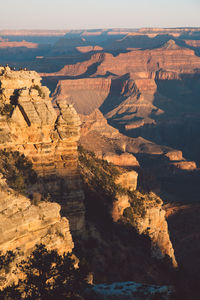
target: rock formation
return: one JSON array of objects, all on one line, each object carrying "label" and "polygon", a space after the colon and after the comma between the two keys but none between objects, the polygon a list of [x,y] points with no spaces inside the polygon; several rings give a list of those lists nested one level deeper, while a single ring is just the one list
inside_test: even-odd
[{"label": "rock formation", "polygon": [[[121,186],[123,188],[130,191],[135,191],[137,187],[138,172],[132,171],[126,172],[121,169],[121,173],[117,178],[115,181],[116,184]],[[116,201],[113,202],[112,211],[112,218],[114,222],[117,222],[121,217],[122,216],[125,209],[130,206],[129,200],[130,200],[128,195],[127,194],[123,194],[117,193],[116,197]]]},{"label": "rock formation", "polygon": [[175,258],[174,251],[172,244],[169,237],[168,227],[167,222],[165,216],[165,212],[162,206],[162,201],[158,206],[158,204],[154,206],[150,207],[147,205],[146,214],[144,218],[137,218],[135,224],[137,224],[136,227],[140,234],[141,233],[145,233],[150,237],[152,244],[152,255],[156,257],[157,258],[162,258],[166,256],[167,255],[172,259],[172,263],[174,267],[177,267],[177,263]]},{"label": "rock formation", "polygon": [[[60,71],[53,73],[43,73],[40,75],[45,76],[70,76],[76,78],[76,76],[85,75],[87,75],[87,71],[91,71],[91,75],[96,69],[95,67],[102,62],[104,58],[104,54],[102,53],[95,53],[89,60],[70,65],[65,65]],[[91,66],[93,66],[94,67],[90,70]]]},{"label": "rock formation", "polygon": [[85,73],[89,67],[95,63],[97,63],[97,69],[92,73],[96,75],[104,75],[109,74],[121,76],[130,72],[132,79],[146,79],[155,78],[157,71],[164,70],[174,73],[189,74],[200,68],[200,61],[199,57],[195,56],[195,52],[192,50],[187,48],[183,48],[177,45],[174,40],[170,40],[160,48],[143,50],[143,51],[135,49],[127,53],[122,53],[117,56],[114,56],[109,53],[99,53],[93,54],[91,58],[84,62],[73,65],[68,65],[58,72],[54,73],[42,74],[48,76],[77,76]]},{"label": "rock formation", "polygon": [[127,216],[132,225],[135,227],[139,234],[145,234],[150,237],[151,241],[152,249],[152,256],[158,259],[163,259],[166,255],[171,258],[173,266],[177,267],[176,257],[175,259],[174,251],[169,235],[167,222],[165,216],[165,211],[162,206],[163,204],[162,200],[152,192],[148,194],[143,195],[136,191],[135,196],[137,199],[135,204],[134,200],[130,200],[130,204],[124,211],[123,215]]},{"label": "rock formation", "polygon": [[[181,47],[173,40],[168,40],[163,46],[158,48],[141,50],[137,49],[133,49],[127,53],[121,53],[115,56],[110,53],[99,53],[93,54],[89,60],[71,65],[67,65],[58,72],[54,73],[42,74],[51,78],[59,78],[59,76],[65,76],[61,82],[59,82],[56,90],[55,97],[59,99],[59,94],[63,98],[68,98],[69,103],[74,103],[78,113],[90,114],[95,109],[100,108],[107,119],[111,120],[112,124],[125,131],[143,127],[147,124],[157,125],[165,116],[166,110],[169,118],[174,118],[172,107],[174,104],[181,113],[186,113],[183,107],[181,108],[179,103],[172,103],[171,99],[165,95],[165,90],[162,88],[166,81],[170,81],[169,86],[175,79],[177,86],[181,85],[182,93],[194,93],[190,89],[189,78],[195,75],[195,80],[198,80],[200,65],[200,58],[196,56],[194,50]],[[77,80],[73,81],[73,86],[71,80],[72,78]],[[167,89],[170,90],[171,86]]]},{"label": "rock formation", "polygon": [[[135,200],[131,199],[128,195],[118,195],[117,200],[113,203],[112,216],[114,221],[117,221],[127,215],[129,220],[139,234],[146,234],[150,238],[152,247],[152,256],[158,259],[163,259],[167,254],[171,259],[173,267],[177,267],[176,257],[175,259],[174,251],[169,235],[167,222],[165,216],[165,211],[163,208],[163,203],[161,199],[153,193],[143,195],[134,189],[136,189],[135,181],[137,184],[137,173],[133,171],[131,172],[122,174],[117,179],[116,183],[121,185],[123,188],[127,188],[128,190],[135,191],[134,197]],[[130,212],[131,210],[132,217],[130,217]],[[132,172],[136,173],[135,176]]]},{"label": "rock formation", "polygon": [[169,159],[171,165],[181,170],[193,170],[197,169],[197,166],[195,162],[193,161],[189,161],[184,158],[182,154],[182,151],[178,150],[173,150],[168,152],[164,155]]},{"label": "rock formation", "polygon": [[74,104],[74,109],[81,114],[87,115],[93,112],[97,108],[101,106],[101,105],[107,97],[110,91],[111,79],[103,78],[83,78],[85,79],[67,80],[60,80],[57,86],[56,90],[53,97],[57,100],[61,100],[65,99],[69,104]]},{"label": "rock formation", "polygon": [[138,167],[139,164],[136,158],[133,154],[127,152],[127,144],[136,144],[134,139],[130,139],[130,140],[123,135],[119,133],[119,131],[113,127],[109,125],[106,119],[100,111],[97,109],[89,115],[80,115],[81,123],[82,121],[81,128],[81,132],[80,143],[87,149],[94,152],[100,158],[119,166],[124,167]]},{"label": "rock formation", "polygon": [[[0,238],[0,249],[3,254],[7,251],[12,251],[16,253],[16,257],[10,268],[9,272],[5,272],[5,274],[1,274],[0,286],[13,282],[16,278],[17,274],[13,273],[14,269],[16,272],[16,263],[19,263],[23,259],[30,255],[36,244],[44,243],[49,250],[56,249],[61,254],[65,252],[71,252],[74,246],[70,230],[69,222],[65,217],[61,218],[60,213],[61,206],[55,203],[40,201],[34,206],[29,199],[9,188],[2,176],[0,179],[0,227],[1,231]],[[1,273],[5,271],[2,269]]]},{"label": "rock formation", "polygon": [[101,133],[105,136],[109,138],[117,138],[119,135],[119,131],[113,127],[109,125],[106,119],[101,112],[97,109],[95,109],[92,113],[88,115],[84,115],[80,114],[81,123],[81,138],[85,136],[87,136],[88,133],[94,131],[98,132],[99,134]]},{"label": "rock formation", "polygon": [[62,211],[69,219],[72,231],[81,231],[84,227],[84,216],[83,193],[77,167],[77,142],[79,138],[79,134],[80,120],[72,106],[58,103],[59,109],[58,115],[52,105],[48,89],[40,84],[40,78],[37,73],[29,71],[12,71],[7,67],[0,70],[1,102],[1,108],[3,112],[6,107],[10,109],[9,113],[1,115],[0,123],[1,127],[1,133],[0,148],[22,153],[33,163],[33,167],[40,179],[40,183],[35,186],[31,186],[29,190],[30,194],[36,191],[43,193],[50,194],[52,198],[62,204]]},{"label": "rock formation", "polygon": [[123,167],[139,167],[139,164],[136,158],[136,157],[129,153],[123,153],[119,155],[113,153],[109,153],[109,152],[103,155],[103,159],[116,165]]}]

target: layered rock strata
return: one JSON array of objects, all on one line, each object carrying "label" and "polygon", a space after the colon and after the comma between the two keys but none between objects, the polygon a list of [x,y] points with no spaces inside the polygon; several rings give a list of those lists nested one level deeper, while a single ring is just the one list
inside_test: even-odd
[{"label": "layered rock strata", "polygon": [[[152,247],[152,256],[158,258],[156,259],[161,259],[167,256],[171,257],[172,265],[177,268],[177,263],[175,258],[174,251],[170,238],[168,229],[168,225],[165,216],[165,211],[163,208],[163,202],[158,196],[151,192],[151,193],[142,195],[140,192],[136,191],[137,183],[137,174],[134,170],[133,172],[122,173],[115,182],[120,185],[120,186],[130,191],[135,191],[134,200],[130,198],[128,194],[117,195],[117,201],[113,201],[112,217],[115,222],[122,218],[126,215],[125,210],[129,211],[128,215],[130,218],[130,221],[133,227],[137,230],[139,234],[145,234],[150,238]],[[130,211],[132,216],[130,217]]]},{"label": "layered rock strata", "polygon": [[[130,191],[135,191],[137,187],[137,185],[138,173],[134,171],[124,171],[119,175],[115,181],[116,184],[121,186],[121,187]],[[112,213],[112,218],[114,222],[117,222],[123,214],[124,210],[128,207],[130,207],[129,198],[130,197],[126,194],[122,194],[118,193],[116,197],[116,201],[113,202]]]},{"label": "layered rock strata", "polygon": [[54,98],[57,100],[61,100],[65,99],[70,104],[74,104],[76,111],[82,114],[86,115],[92,113],[98,106],[99,108],[109,94],[111,85],[111,79],[103,78],[83,78],[85,79],[67,80],[61,80],[59,81],[54,94]]},{"label": "layered rock strata", "polygon": [[0,121],[1,130],[0,143],[0,149],[6,148],[11,151],[18,151],[26,156],[31,162],[40,179],[38,185],[29,187],[29,193],[36,191],[48,194],[55,200],[62,204],[62,211],[69,219],[72,231],[81,231],[84,227],[84,208],[83,201],[84,195],[81,187],[81,183],[77,166],[77,142],[79,139],[79,134],[80,120],[73,107],[64,103],[58,103],[59,110],[55,110],[52,105],[48,89],[40,84],[41,79],[36,72],[28,71],[13,71],[8,67],[0,69],[0,103],[2,111],[4,112],[5,107],[9,108],[10,112],[1,114]]},{"label": "layered rock strata", "polygon": [[133,154],[127,152],[127,144],[136,144],[135,140],[128,140],[128,138],[121,134],[120,134],[118,130],[113,127],[109,125],[106,119],[100,111],[96,109],[89,115],[80,115],[81,123],[82,121],[81,128],[81,135],[80,142],[85,148],[94,152],[101,159],[107,160],[107,161],[119,166],[124,167],[138,167],[139,164],[136,158]]},{"label": "layered rock strata", "polygon": [[13,251],[17,255],[10,267],[10,271],[3,274],[4,270],[1,270],[1,275],[0,286],[11,283],[11,282],[16,279],[17,274],[15,274],[11,271],[16,271],[16,263],[19,263],[22,259],[31,254],[36,244],[40,244],[41,243],[46,245],[47,249],[56,249],[61,254],[65,252],[71,252],[74,246],[71,234],[68,220],[65,217],[61,218],[60,213],[61,206],[56,203],[53,203],[41,201],[36,205],[31,204],[31,200],[9,188],[2,176],[0,179],[0,232],[1,230],[0,239],[0,249],[3,254],[7,251]]},{"label": "layered rock strata", "polygon": [[157,202],[150,206],[149,203],[145,203],[146,213],[144,217],[135,217],[134,223],[136,228],[140,234],[145,233],[150,237],[152,245],[152,255],[159,259],[168,256],[171,258],[173,266],[177,268],[177,264],[172,244],[170,240],[168,229],[168,225],[165,216],[165,211],[162,207],[163,202],[161,200],[160,203]]},{"label": "layered rock strata", "polygon": [[[165,216],[165,211],[163,208],[163,203],[161,199],[152,192],[147,195],[142,195],[138,192],[136,192],[136,197],[142,201],[142,207],[143,213],[138,213],[137,210],[133,209],[133,216],[132,225],[135,227],[139,234],[145,234],[150,237],[151,241],[152,249],[152,256],[158,258],[156,259],[161,259],[167,256],[171,258],[172,264],[175,267],[177,267],[176,259],[174,254],[174,250],[169,236],[168,225]],[[131,204],[133,208],[134,208],[134,204]]]},{"label": "layered rock strata", "polygon": [[[164,85],[168,84],[167,89],[169,91],[177,86],[183,92],[177,91],[179,93],[188,95],[193,93],[195,89],[190,89],[190,79],[193,78],[198,81],[200,70],[200,59],[192,49],[181,47],[173,40],[168,40],[162,47],[142,50],[138,49],[133,49],[126,53],[121,53],[115,56],[110,53],[97,53],[92,55],[90,59],[80,63],[66,66],[58,72],[42,75],[60,79],[59,76],[65,76],[64,80],[59,82],[55,94],[55,98],[59,98],[59,94],[63,98],[67,97],[71,103],[75,104],[78,113],[90,114],[95,109],[100,108],[104,115],[111,121],[113,125],[125,131],[130,135],[130,131],[150,125],[154,128],[159,122],[168,118],[177,121],[177,114],[174,116],[175,107],[178,110],[180,119],[182,117],[181,113],[188,115],[188,110],[184,110],[184,106],[180,107],[178,101],[166,93]],[[193,100],[186,102],[190,109],[190,103]],[[101,80],[105,84],[98,84]],[[71,78],[74,81],[71,87]],[[95,86],[95,91],[91,86]],[[174,111],[171,109],[175,105]],[[106,81],[110,81],[109,85]],[[191,99],[195,97],[191,95]],[[78,92],[75,91],[78,87]]]}]

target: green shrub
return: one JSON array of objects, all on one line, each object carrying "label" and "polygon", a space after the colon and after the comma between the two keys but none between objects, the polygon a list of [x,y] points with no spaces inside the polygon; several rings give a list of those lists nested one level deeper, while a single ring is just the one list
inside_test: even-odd
[{"label": "green shrub", "polygon": [[23,279],[20,279],[18,284],[4,289],[0,294],[0,299],[9,299],[13,300],[22,299],[38,299],[45,300],[56,299],[83,300],[82,294],[88,285],[86,282],[88,271],[86,267],[79,263],[79,268],[74,268],[74,261],[71,254],[60,255],[54,250],[48,251],[44,245],[41,244],[36,246],[36,248],[28,258],[26,261],[22,261],[18,266],[20,270],[24,275]]},{"label": "green shrub", "polygon": [[90,187],[92,189],[98,192],[98,193],[107,195],[110,199],[111,202],[115,200],[116,195],[119,193],[125,193],[125,190],[119,185],[115,183],[116,178],[120,175],[119,169],[111,163],[108,163],[107,161],[97,158],[94,153],[85,149],[80,145],[78,149],[79,155],[80,168],[83,179],[83,181],[87,183]]},{"label": "green shrub", "polygon": [[33,89],[37,90],[40,97],[44,99],[45,99],[45,93],[44,93],[39,85],[35,85],[31,87],[33,88],[31,89]]},{"label": "green shrub", "polygon": [[6,179],[8,185],[15,190],[21,193],[25,193],[26,189],[30,184],[34,184],[37,180],[37,176],[36,172],[32,169],[32,163],[26,159],[24,155],[22,155],[17,151],[13,151],[0,150],[0,171]]},{"label": "green shrub", "polygon": [[14,108],[14,105],[10,104],[6,104],[0,107],[0,115],[5,116],[9,116],[7,117],[11,116],[12,112]]}]

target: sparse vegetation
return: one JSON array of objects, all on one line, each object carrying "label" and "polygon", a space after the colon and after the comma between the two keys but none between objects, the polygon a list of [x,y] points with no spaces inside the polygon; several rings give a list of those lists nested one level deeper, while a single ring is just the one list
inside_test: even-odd
[{"label": "sparse vegetation", "polygon": [[[87,287],[86,278],[88,274],[88,269],[80,263],[78,268],[73,267],[75,262],[70,253],[66,254],[60,255],[54,250],[48,251],[44,245],[41,244],[36,246],[36,248],[28,258],[26,261],[22,261],[18,266],[19,269],[24,275],[23,279],[20,279],[17,285],[14,285],[3,290],[0,295],[1,299],[8,299],[12,300],[23,299],[39,299],[43,300],[58,299],[83,300],[82,294],[86,287]],[[6,261],[6,256],[3,256],[3,261]]]},{"label": "sparse vegetation", "polygon": [[[125,210],[125,218],[126,216],[132,225],[133,223],[133,215],[144,217],[146,213],[146,209],[148,206],[157,205],[161,202],[160,198],[151,192],[147,193],[141,193],[138,191],[131,191],[123,188],[118,184],[116,182],[117,177],[121,174],[121,170],[113,164],[101,159],[98,159],[93,152],[86,150],[81,146],[79,146],[79,158],[81,173],[85,184],[87,188],[86,190],[86,194],[93,192],[93,198],[97,199],[101,197],[101,201],[104,206],[108,208],[110,204],[117,199],[116,196],[125,194],[129,196],[131,207]],[[95,193],[99,196],[94,196]],[[98,206],[97,201],[96,202],[96,206]]]},{"label": "sparse vegetation", "polygon": [[162,203],[161,199],[155,194],[152,192],[151,192],[144,194],[137,191],[132,192],[128,191],[130,202],[131,207],[125,209],[123,215],[131,225],[134,221],[134,215],[144,218],[146,214],[146,212],[149,207],[156,206]]},{"label": "sparse vegetation", "polygon": [[24,155],[21,155],[18,151],[14,151],[0,150],[0,171],[6,179],[7,183],[10,187],[18,192],[23,193],[25,193],[26,189],[27,188],[29,184],[33,184],[37,181],[37,176],[36,172],[32,169],[32,163],[26,159]]},{"label": "sparse vegetation", "polygon": [[1,106],[0,109],[0,115],[10,117],[14,108],[14,105],[10,104],[5,104]]},{"label": "sparse vegetation", "polygon": [[45,99],[45,93],[44,93],[39,85],[35,85],[31,87],[33,88],[31,89],[33,89],[37,90],[40,97],[44,99]]},{"label": "sparse vegetation", "polygon": [[80,168],[83,179],[86,184],[90,186],[91,189],[96,191],[100,194],[104,194],[105,196],[109,197],[110,201],[111,202],[115,200],[117,194],[121,194],[126,193],[126,190],[121,187],[120,185],[115,183],[115,181],[120,174],[120,169],[111,163],[109,163],[105,160],[100,159],[96,157],[94,153],[85,149],[80,145],[78,149],[79,153]]},{"label": "sparse vegetation", "polygon": [[0,254],[0,270],[4,269],[6,273],[8,273],[10,269],[10,264],[12,263],[16,256],[16,254],[11,251],[7,251],[5,254],[1,254],[1,251]]}]

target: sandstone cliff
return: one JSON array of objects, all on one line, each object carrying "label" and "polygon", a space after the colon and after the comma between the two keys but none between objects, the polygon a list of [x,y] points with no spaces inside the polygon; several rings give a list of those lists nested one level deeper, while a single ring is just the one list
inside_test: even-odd
[{"label": "sandstone cliff", "polygon": [[1,230],[0,239],[0,249],[3,254],[10,250],[16,253],[16,257],[10,268],[9,272],[5,272],[1,269],[1,275],[0,286],[10,283],[17,278],[16,267],[16,263],[19,263],[23,259],[30,255],[36,244],[44,243],[49,250],[56,249],[61,254],[65,252],[71,252],[74,246],[71,236],[69,222],[65,217],[61,218],[60,213],[61,206],[55,203],[40,201],[34,206],[29,199],[9,188],[5,180],[1,176],[0,181],[0,226]]},{"label": "sandstone cliff", "polygon": [[[110,215],[115,223],[120,220],[125,224],[130,223],[140,235],[145,234],[150,238],[152,251],[151,250],[152,256],[162,260],[166,255],[170,257],[173,266],[177,268],[177,263],[175,258],[174,251],[169,235],[167,223],[165,217],[165,212],[162,206],[163,202],[158,196],[153,193],[143,194],[136,190],[137,186],[137,180],[138,174],[134,171],[129,171],[122,169],[97,158],[91,152],[84,150],[81,146],[80,151],[80,168],[84,183],[87,186],[86,191],[86,201],[89,213],[94,212],[92,217],[96,216],[97,220],[94,221],[98,223],[98,219],[102,217],[101,213],[106,219],[106,215]],[[92,194],[92,196],[88,196],[88,192]],[[99,212],[95,212],[97,207]]]},{"label": "sandstone cliff", "polygon": [[[113,210],[112,214],[114,221],[120,220],[120,216],[126,223],[127,221],[137,230],[139,234],[145,234],[150,238],[151,242],[151,250],[152,256],[158,259],[162,259],[166,256],[170,257],[173,266],[177,267],[176,257],[175,259],[174,251],[169,235],[168,227],[167,222],[165,216],[165,211],[162,206],[163,204],[162,200],[152,192],[144,195],[137,191],[136,191],[130,196],[124,195],[119,197],[117,201],[113,203]],[[117,181],[123,187],[128,186],[122,182],[124,181]],[[135,187],[131,190],[134,191]]]},{"label": "sandstone cliff", "polygon": [[67,80],[61,80],[59,81],[54,94],[54,98],[57,102],[57,100],[66,100],[70,104],[74,104],[74,109],[81,114],[87,115],[93,112],[96,108],[100,107],[109,94],[110,90],[111,83],[111,79],[101,78],[83,78],[85,79]]},{"label": "sandstone cliff", "polygon": [[1,101],[1,110],[2,112],[0,120],[1,130],[0,149],[5,148],[10,151],[18,151],[23,154],[32,162],[33,166],[39,177],[39,182],[34,186],[30,186],[28,194],[38,191],[43,194],[50,194],[53,200],[62,204],[62,211],[69,219],[72,231],[81,231],[84,227],[84,216],[83,193],[77,167],[77,142],[79,138],[79,131],[80,121],[72,105],[58,104],[59,108],[58,115],[52,105],[48,89],[40,84],[40,78],[37,73],[29,71],[12,71],[8,67],[0,69]]},{"label": "sandstone cliff", "polygon": [[[137,214],[133,213],[134,217],[133,223],[136,228],[140,234],[145,233],[150,237],[152,245],[152,255],[158,258],[162,258],[166,256],[166,255],[170,257],[172,261],[173,266],[177,268],[177,263],[175,258],[174,251],[169,235],[167,222],[165,216],[165,211],[162,206],[163,204],[162,200],[154,194],[150,193],[143,202],[145,213],[142,217],[137,215]],[[143,196],[138,194],[137,197]]]}]

